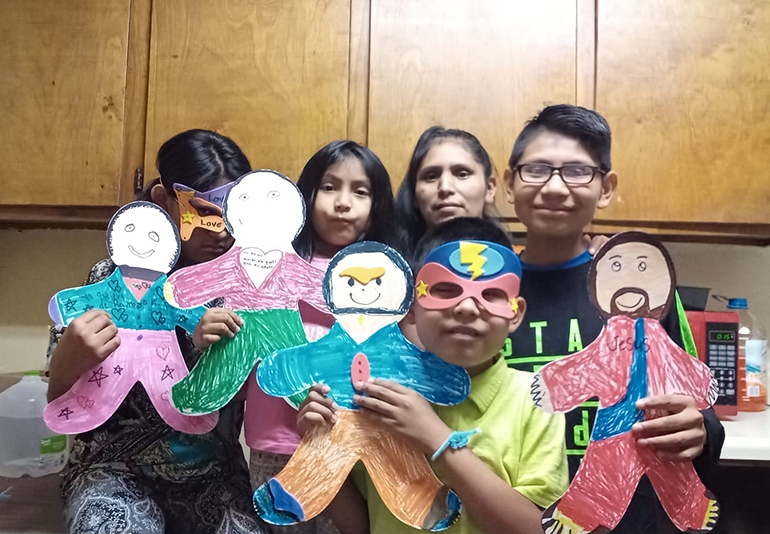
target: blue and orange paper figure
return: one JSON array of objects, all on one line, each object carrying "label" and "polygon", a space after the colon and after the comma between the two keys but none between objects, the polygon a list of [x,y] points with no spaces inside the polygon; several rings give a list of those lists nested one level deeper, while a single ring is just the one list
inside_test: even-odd
[{"label": "blue and orange paper figure", "polygon": [[545,366],[533,377],[532,396],[535,404],[546,411],[563,413],[573,409],[591,397],[598,397],[600,403],[593,432],[583,461],[572,483],[562,499],[543,514],[543,528],[546,533],[568,532],[578,534],[615,528],[622,518],[643,473],[648,476],[672,522],[682,531],[709,531],[715,526],[719,511],[718,504],[699,479],[691,462],[674,462],[661,459],[651,450],[637,444],[630,431],[635,423],[662,415],[637,409],[636,401],[654,395],[677,394],[693,396],[699,409],[707,409],[716,399],[716,389],[709,368],[676,345],[669,337],[659,321],[667,314],[674,297],[674,270],[669,255],[661,245],[649,235],[638,232],[626,232],[613,237],[600,250],[591,266],[589,288],[593,302],[607,322],[599,337],[583,350]]},{"label": "blue and orange paper figure", "polygon": [[364,416],[353,402],[354,383],[374,377],[393,381],[413,389],[435,404],[450,405],[462,402],[470,391],[470,380],[466,371],[416,347],[403,337],[397,323],[406,314],[413,299],[414,287],[409,266],[395,251],[380,243],[362,242],[347,246],[331,260],[324,279],[324,298],[337,321],[326,336],[312,343],[279,351],[262,361],[257,370],[259,385],[270,395],[288,397],[322,382],[331,388],[329,395],[341,408],[338,421],[331,427],[319,427],[309,431],[283,471],[255,491],[254,504],[261,517],[272,524],[287,525],[313,518],[331,502],[356,462],[362,460],[386,505],[402,521],[415,527],[438,531],[447,528],[459,515],[460,503],[455,493],[443,486],[433,473],[425,457],[400,438],[381,428]]},{"label": "blue and orange paper figure", "polygon": [[189,373],[175,334],[176,325],[192,333],[204,312],[205,308],[180,309],[169,304],[162,295],[167,272],[175,265],[179,255],[180,239],[175,226],[164,210],[149,202],[133,202],[120,209],[110,222],[107,234],[108,249],[113,262],[118,266],[108,278],[98,283],[60,291],[50,301],[49,312],[54,322],[65,326],[90,309],[100,309],[110,313],[113,323],[118,327],[121,344],[116,351],[83,375],[70,390],[47,406],[44,415],[47,425],[57,433],[76,434],[92,430],[105,422],[118,408],[137,381],[142,383],[157,411],[171,427],[186,433],[205,433],[213,429],[218,419],[217,413],[199,417],[181,415],[169,402],[170,388]]}]

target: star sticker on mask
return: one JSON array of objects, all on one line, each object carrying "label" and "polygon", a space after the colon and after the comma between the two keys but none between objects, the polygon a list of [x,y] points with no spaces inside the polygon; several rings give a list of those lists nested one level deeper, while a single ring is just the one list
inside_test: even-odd
[{"label": "star sticker on mask", "polygon": [[515,299],[511,299],[511,308],[514,313],[518,313],[519,309],[518,303],[516,299],[514,298]]},{"label": "star sticker on mask", "polygon": [[185,223],[192,224],[194,219],[194,215],[192,212],[188,211],[181,214],[182,223],[184,224]]},{"label": "star sticker on mask", "polygon": [[418,298],[421,297],[427,296],[427,290],[429,286],[422,280],[420,280],[417,285],[416,288]]}]

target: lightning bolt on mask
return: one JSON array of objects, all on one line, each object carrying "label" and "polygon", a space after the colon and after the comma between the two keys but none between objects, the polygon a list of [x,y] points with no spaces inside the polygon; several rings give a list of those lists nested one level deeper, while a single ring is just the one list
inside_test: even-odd
[{"label": "lightning bolt on mask", "polygon": [[519,310],[516,301],[520,285],[521,267],[519,259],[511,249],[492,242],[480,241],[454,241],[440,246],[430,252],[416,278],[416,303],[426,309],[435,310],[451,308],[467,298],[472,298],[491,314],[508,319],[513,318]]},{"label": "lightning bolt on mask", "polygon": [[185,241],[189,240],[194,229],[199,227],[217,233],[222,232],[225,228],[222,212],[222,204],[227,193],[233,186],[233,182],[205,192],[201,192],[178,183],[173,185],[179,205],[180,220],[179,224],[180,238]]}]

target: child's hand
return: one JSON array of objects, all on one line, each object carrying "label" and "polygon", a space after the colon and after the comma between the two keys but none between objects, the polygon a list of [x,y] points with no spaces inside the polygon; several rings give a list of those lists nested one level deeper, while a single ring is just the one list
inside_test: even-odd
[{"label": "child's hand", "polygon": [[336,413],[339,408],[337,404],[330,398],[326,396],[330,390],[329,386],[324,384],[316,384],[310,388],[308,395],[299,408],[297,419],[297,431],[302,438],[311,427],[321,425],[332,425],[337,421],[337,417]]},{"label": "child's hand", "polygon": [[444,424],[435,412],[428,401],[413,390],[393,382],[379,379],[375,379],[368,382],[359,382],[355,384],[356,390],[366,393],[370,396],[354,395],[353,401],[372,416],[378,419],[380,423],[415,443],[424,454],[431,455],[441,446],[452,433],[451,429]]},{"label": "child's hand", "polygon": [[239,331],[244,322],[236,313],[231,310],[220,308],[210,308],[204,314],[195,329],[193,336],[193,345],[198,349],[203,350],[220,340],[224,336],[232,339]]},{"label": "child's hand", "polygon": [[639,400],[636,404],[637,409],[654,410],[664,415],[660,417],[635,424],[632,429],[640,445],[653,449],[660,458],[673,461],[690,461],[697,457],[703,450],[707,436],[702,415],[692,397],[684,395],[660,395]]},{"label": "child's hand", "polygon": [[78,377],[117,350],[121,343],[117,328],[108,313],[102,310],[92,309],[72,321],[60,338],[52,356],[50,372],[52,379],[61,383],[64,392],[76,381]]},{"label": "child's hand", "polygon": [[595,256],[598,252],[604,245],[609,239],[607,236],[601,235],[596,235],[592,237],[588,235],[584,235],[584,239],[588,245],[588,251],[591,256]]}]

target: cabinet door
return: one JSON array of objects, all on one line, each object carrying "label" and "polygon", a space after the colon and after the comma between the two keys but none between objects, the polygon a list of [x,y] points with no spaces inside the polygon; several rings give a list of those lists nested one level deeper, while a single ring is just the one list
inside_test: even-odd
[{"label": "cabinet door", "polygon": [[120,193],[130,8],[131,0],[75,0],[64,2],[57,0],[3,0],[0,4],[0,130],[0,160],[2,164],[2,193],[0,204],[10,207],[32,205],[73,206],[119,206]]},{"label": "cabinet door", "polygon": [[296,179],[305,163],[318,148],[333,140],[346,137],[350,11],[350,0],[155,0],[153,6],[145,167],[147,178],[154,178],[156,152],[164,140],[190,127],[211,129],[231,137],[244,151],[255,168],[272,168]]},{"label": "cabinet door", "polygon": [[[536,2],[517,2],[509,0],[450,1],[444,0],[373,0],[371,8],[371,43],[368,142],[388,168],[395,187],[402,181],[414,146],[423,130],[435,124],[468,130],[476,135],[489,152],[500,175],[506,168],[514,140],[526,121],[549,103],[576,103],[576,34],[577,4],[575,0],[548,0]],[[503,190],[498,187],[498,206],[503,215],[513,215],[513,208],[504,201]]]},{"label": "cabinet door", "polygon": [[632,1],[598,0],[596,109],[607,118],[613,130],[613,163],[620,177],[618,195],[610,207],[597,215],[612,220],[738,223],[770,223],[770,169],[767,158],[770,139],[770,3],[765,0],[695,0],[642,0]]}]

